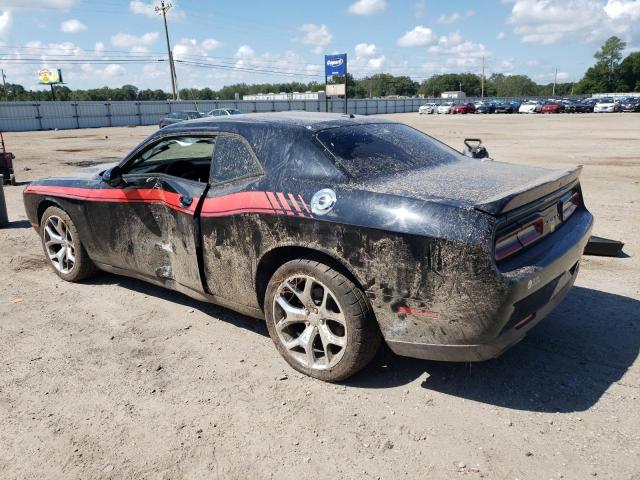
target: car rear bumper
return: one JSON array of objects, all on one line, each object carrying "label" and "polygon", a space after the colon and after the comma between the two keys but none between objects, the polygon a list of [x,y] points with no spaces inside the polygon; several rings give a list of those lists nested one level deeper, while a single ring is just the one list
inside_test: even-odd
[{"label": "car rear bumper", "polygon": [[[585,208],[575,213],[563,235],[547,239],[551,242],[532,247],[531,251],[524,253],[527,268],[504,267],[507,273],[501,275],[507,285],[501,304],[483,306],[484,311],[478,313],[478,317],[489,318],[481,327],[472,319],[454,322],[450,327],[460,332],[460,337],[450,342],[416,342],[414,338],[386,335],[383,329],[386,341],[392,351],[399,355],[432,360],[460,362],[479,361],[495,358],[524,338],[529,330],[545,318],[567,295],[576,279],[582,253],[589,239],[593,221],[591,214]],[[427,319],[409,316],[408,320],[414,323],[421,322],[425,331],[433,330]]]},{"label": "car rear bumper", "polygon": [[423,344],[399,341],[386,341],[391,350],[398,355],[429,360],[456,362],[470,362],[483,361],[499,357],[504,352],[519,342],[525,337],[526,333],[546,317],[566,296],[575,282],[580,265],[576,263],[573,269],[564,273],[557,283],[557,287],[548,302],[543,304],[530,315],[533,315],[532,319],[520,328],[516,328],[515,324],[492,341],[482,344],[460,345]]}]

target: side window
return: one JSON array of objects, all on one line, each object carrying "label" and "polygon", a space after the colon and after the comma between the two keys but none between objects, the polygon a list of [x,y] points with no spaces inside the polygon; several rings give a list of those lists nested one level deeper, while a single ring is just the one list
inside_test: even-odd
[{"label": "side window", "polygon": [[259,174],[261,171],[246,143],[239,138],[230,136],[221,136],[217,139],[213,159],[210,178],[210,183],[215,184],[254,174]]},{"label": "side window", "polygon": [[209,175],[212,157],[216,140],[215,136],[205,136],[201,137],[191,136],[182,136],[164,139],[143,151],[128,167],[125,173],[130,174],[165,174],[196,181],[206,182]]}]

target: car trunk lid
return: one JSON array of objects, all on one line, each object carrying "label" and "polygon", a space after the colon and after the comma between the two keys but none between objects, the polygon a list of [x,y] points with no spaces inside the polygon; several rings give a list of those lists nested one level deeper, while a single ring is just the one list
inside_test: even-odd
[{"label": "car trunk lid", "polygon": [[463,158],[458,161],[384,177],[369,179],[365,188],[374,192],[392,194],[429,201],[444,203],[465,208],[473,208],[495,216],[502,215],[575,183],[582,167],[577,167],[568,171],[559,171],[487,160],[483,161]]}]

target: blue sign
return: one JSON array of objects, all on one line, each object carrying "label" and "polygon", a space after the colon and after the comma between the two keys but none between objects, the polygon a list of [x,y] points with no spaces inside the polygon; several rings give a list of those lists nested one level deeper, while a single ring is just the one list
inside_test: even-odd
[{"label": "blue sign", "polygon": [[347,54],[338,54],[334,55],[325,55],[325,77],[329,78],[333,76],[345,76],[347,71]]}]

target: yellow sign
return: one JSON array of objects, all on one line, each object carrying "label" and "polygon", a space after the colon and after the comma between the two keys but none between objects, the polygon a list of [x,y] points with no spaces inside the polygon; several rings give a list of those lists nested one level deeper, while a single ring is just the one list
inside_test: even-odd
[{"label": "yellow sign", "polygon": [[55,69],[51,70],[47,69],[41,69],[38,74],[39,83],[47,85],[63,83],[62,77],[62,73],[60,69]]}]

